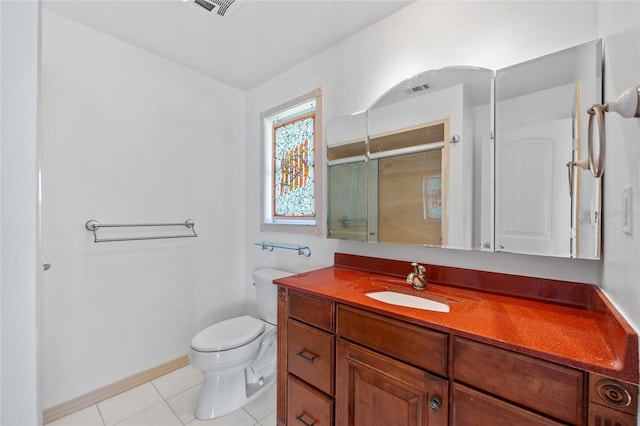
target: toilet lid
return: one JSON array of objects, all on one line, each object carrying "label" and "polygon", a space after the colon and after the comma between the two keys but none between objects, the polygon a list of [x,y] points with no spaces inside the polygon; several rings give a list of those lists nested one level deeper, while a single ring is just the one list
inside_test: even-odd
[{"label": "toilet lid", "polygon": [[192,338],[191,345],[194,350],[205,352],[220,351],[230,349],[241,346],[253,340],[264,331],[265,326],[264,322],[248,315],[228,319],[212,325],[201,331]]}]

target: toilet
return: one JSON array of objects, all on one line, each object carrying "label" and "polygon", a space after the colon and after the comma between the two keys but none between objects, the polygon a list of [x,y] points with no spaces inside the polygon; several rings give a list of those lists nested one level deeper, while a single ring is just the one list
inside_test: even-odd
[{"label": "toilet", "polygon": [[256,288],[258,312],[258,318],[248,315],[243,315],[216,323],[204,329],[193,337],[189,354],[190,365],[203,372],[204,376],[195,411],[195,417],[202,420],[210,419],[222,416],[243,406],[259,396],[275,382],[276,374],[276,359],[277,288],[272,280],[290,275],[290,272],[266,268],[254,271],[252,275]]}]

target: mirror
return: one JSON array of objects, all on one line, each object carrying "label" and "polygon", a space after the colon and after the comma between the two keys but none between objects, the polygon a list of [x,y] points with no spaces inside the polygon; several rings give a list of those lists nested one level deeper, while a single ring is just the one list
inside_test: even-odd
[{"label": "mirror", "polygon": [[495,100],[495,251],[589,259],[598,259],[600,255],[600,224],[601,180],[593,178],[589,172],[573,165],[587,154],[587,108],[592,104],[601,103],[602,80],[601,42],[598,40],[496,71]]},{"label": "mirror", "polygon": [[327,185],[328,191],[327,226],[327,238],[344,239],[366,241],[368,233],[367,196],[367,167],[365,154],[366,150],[366,116],[365,111],[331,120],[327,122],[325,134],[327,145]]},{"label": "mirror", "polygon": [[396,85],[376,101],[368,110],[369,204],[369,241],[464,249],[473,249],[474,205],[474,153],[481,134],[490,135],[492,70],[472,67],[448,67],[418,74]]},{"label": "mirror", "polygon": [[579,166],[587,153],[587,110],[591,104],[601,104],[602,72],[601,40],[597,40],[496,71],[471,67],[451,67],[424,72],[399,83],[378,99],[366,112],[338,118],[327,123],[329,178],[328,237],[366,241],[590,259],[600,259],[600,233],[601,181]]}]

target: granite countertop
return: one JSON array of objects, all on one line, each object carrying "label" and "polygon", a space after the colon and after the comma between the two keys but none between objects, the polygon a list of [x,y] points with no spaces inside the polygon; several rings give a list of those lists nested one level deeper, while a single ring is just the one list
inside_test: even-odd
[{"label": "granite countertop", "polygon": [[[329,267],[275,280],[276,284],[287,288],[300,290],[330,299],[336,302],[364,309],[451,334],[471,339],[583,370],[602,374],[637,385],[639,380],[637,335],[596,287],[585,284],[593,293],[588,306],[568,303],[557,303],[489,292],[449,285],[430,283],[426,291],[413,290],[401,277],[335,265]],[[448,303],[450,309],[448,313],[430,311],[393,305],[370,298],[365,293],[390,290]],[[501,275],[501,279],[508,282],[510,278],[517,282],[518,276]]]}]

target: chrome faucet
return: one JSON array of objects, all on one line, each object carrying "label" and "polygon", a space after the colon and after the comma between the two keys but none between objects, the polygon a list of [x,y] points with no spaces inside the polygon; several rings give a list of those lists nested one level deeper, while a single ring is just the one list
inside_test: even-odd
[{"label": "chrome faucet", "polygon": [[415,262],[411,263],[411,265],[413,268],[413,272],[409,273],[406,279],[406,283],[412,284],[412,287],[417,290],[425,290],[427,287],[427,283],[425,275],[426,273],[426,267]]}]

